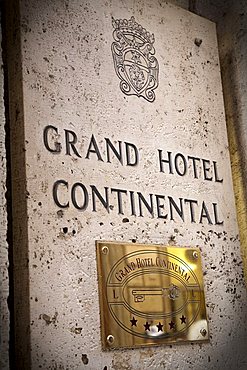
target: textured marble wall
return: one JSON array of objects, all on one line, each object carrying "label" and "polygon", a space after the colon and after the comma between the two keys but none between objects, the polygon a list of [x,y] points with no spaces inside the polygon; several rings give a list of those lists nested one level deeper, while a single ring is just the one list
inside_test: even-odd
[{"label": "textured marble wall", "polygon": [[[212,369],[233,368],[237,364],[240,369],[246,365],[245,345],[246,299],[230,167],[215,24],[165,2],[151,1],[106,2],[100,1],[83,2],[73,1],[39,2],[22,0],[20,4],[20,15],[14,14],[21,24],[14,22],[15,31],[10,39],[12,74],[10,86],[12,138],[14,143],[12,155],[14,185],[15,275],[17,301],[16,310],[16,333],[19,346],[17,358],[25,358],[23,366],[50,368],[126,369],[207,368]],[[95,254],[95,239],[201,247],[206,300],[210,334],[210,343],[164,346],[155,348],[101,352],[97,276]],[[131,16],[155,36],[154,49],[159,66],[158,83],[154,95],[145,98],[136,96],[139,86],[131,96],[120,90],[120,80],[114,67],[112,51],[113,35],[112,18],[129,20]],[[113,188],[142,193],[148,198],[150,193],[173,197],[179,204],[179,197],[184,203],[184,219],[177,214],[172,219],[167,202],[164,209],[169,213],[167,218],[152,217],[146,210],[142,217],[131,215],[129,199],[123,199],[124,215],[120,213],[118,200],[111,190],[109,210],[98,200],[94,211],[92,188],[93,184],[103,194]],[[106,137],[117,146],[121,140],[124,150],[127,142],[138,148],[139,162],[134,166],[128,165],[125,151],[122,164],[113,156],[107,162]],[[183,167],[182,155],[173,174],[165,163],[164,172],[160,172],[158,150],[164,155],[181,153],[188,164],[187,173],[182,177]],[[145,76],[134,70],[131,79],[141,84]],[[189,205],[185,199],[196,200],[194,220]],[[207,206],[209,216],[200,217],[203,201]],[[58,186],[58,198],[54,200],[54,183],[62,179]],[[194,162],[187,156],[200,158],[195,176]],[[74,193],[76,201],[70,196],[75,183],[81,184]],[[44,129],[50,126],[45,148]],[[85,188],[89,195],[87,208],[85,201]],[[215,215],[213,204],[217,204],[218,219]],[[217,164],[218,174],[214,171],[213,161]],[[98,153],[92,139],[92,134],[96,140]]]}]

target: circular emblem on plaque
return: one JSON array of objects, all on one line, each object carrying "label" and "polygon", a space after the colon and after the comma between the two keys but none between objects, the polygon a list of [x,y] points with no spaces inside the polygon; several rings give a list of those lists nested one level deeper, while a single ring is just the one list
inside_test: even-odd
[{"label": "circular emblem on plaque", "polygon": [[193,270],[184,260],[177,256],[167,252],[148,250],[140,250],[128,254],[118,260],[111,269],[106,280],[106,292],[109,311],[114,319],[121,328],[135,336],[144,338],[161,339],[167,336],[171,337],[180,335],[190,327],[196,319],[201,306],[201,290],[199,282]]}]

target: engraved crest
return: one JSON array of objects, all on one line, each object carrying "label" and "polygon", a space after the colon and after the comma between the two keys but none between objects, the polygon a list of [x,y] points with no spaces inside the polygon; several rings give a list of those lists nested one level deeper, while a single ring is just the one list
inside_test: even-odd
[{"label": "engraved crest", "polygon": [[111,46],[114,63],[115,71],[120,80],[120,90],[127,95],[136,95],[145,99],[150,102],[155,101],[155,95],[154,91],[158,85],[158,76],[159,68],[157,59],[154,57],[155,51],[153,46],[154,42],[154,34],[151,34],[135,21],[133,16],[128,20],[117,19],[119,20],[112,19],[112,23],[114,28],[113,35],[114,41]]}]

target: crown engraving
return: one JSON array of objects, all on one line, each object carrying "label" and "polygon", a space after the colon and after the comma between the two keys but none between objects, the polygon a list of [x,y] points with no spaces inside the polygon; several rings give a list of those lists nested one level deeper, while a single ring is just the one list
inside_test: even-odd
[{"label": "crown engraving", "polygon": [[155,101],[155,94],[153,90],[157,88],[158,84],[158,76],[159,68],[157,59],[154,57],[155,51],[153,45],[155,40],[154,35],[149,32],[134,20],[136,19],[132,16],[129,20],[125,19],[116,19],[112,18],[112,24],[114,29],[113,34],[114,41],[112,44],[112,52],[114,63],[116,73],[120,80],[120,90],[127,95],[136,95],[145,99],[150,102]]},{"label": "crown engraving", "polygon": [[113,27],[117,30],[121,30],[125,32],[131,31],[136,36],[144,39],[151,44],[153,44],[155,40],[154,38],[154,34],[150,34],[148,31],[135,21],[135,19],[133,16],[128,20],[124,19],[120,19],[116,20],[112,17],[112,23]]}]

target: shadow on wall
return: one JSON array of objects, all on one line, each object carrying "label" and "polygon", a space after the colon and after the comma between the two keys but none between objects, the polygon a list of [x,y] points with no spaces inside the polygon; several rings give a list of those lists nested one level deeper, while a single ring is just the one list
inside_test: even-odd
[{"label": "shadow on wall", "polygon": [[229,145],[231,161],[235,198],[237,210],[237,215],[240,235],[241,249],[243,258],[245,279],[247,285],[247,206],[247,195],[246,178],[247,176],[245,159],[246,155],[246,147],[243,142],[246,138],[242,135],[241,126],[243,126],[242,109],[240,102],[240,97],[238,76],[236,74],[236,65],[233,64],[237,59],[234,54],[234,50],[232,49],[227,52],[222,61],[222,75],[224,90],[224,96],[226,116]]}]

